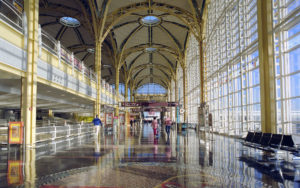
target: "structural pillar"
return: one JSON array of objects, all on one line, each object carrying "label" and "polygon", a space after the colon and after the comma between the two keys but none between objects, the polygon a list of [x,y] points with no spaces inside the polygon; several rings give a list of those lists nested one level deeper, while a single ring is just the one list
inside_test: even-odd
[{"label": "structural pillar", "polygon": [[199,42],[199,49],[200,67],[199,65],[200,71],[200,104],[203,104],[205,102],[204,83],[205,82],[204,77],[204,69],[203,48],[203,43],[201,39],[197,42]]},{"label": "structural pillar", "polygon": [[276,133],[276,96],[275,98],[276,91],[275,86],[274,63],[273,49],[272,22],[272,0],[257,0],[258,24],[258,38],[259,58],[260,80],[261,109],[261,126],[262,132],[267,133]]},{"label": "structural pillar", "polygon": [[[179,105],[178,90],[177,75],[175,77],[175,100],[178,104]],[[178,115],[179,111],[178,113],[179,107],[180,106],[176,107],[175,112],[175,118],[176,124],[178,121]]]},{"label": "structural pillar", "polygon": [[[116,99],[118,102],[119,94],[119,69],[117,65],[115,75],[116,75],[115,82],[115,87]],[[119,116],[119,107],[118,104],[115,108],[115,116]]]},{"label": "structural pillar", "polygon": [[95,54],[95,70],[97,77],[97,82],[96,89],[97,93],[96,100],[94,108],[94,117],[97,115],[99,115],[100,118],[101,106],[101,43],[98,41],[96,41]]},{"label": "structural pillar", "polygon": [[[128,100],[128,84],[129,83],[125,82],[125,101],[123,102],[127,102]],[[128,112],[125,106],[125,126],[127,126],[129,122],[128,117]]]},{"label": "structural pillar", "polygon": [[133,102],[134,102],[133,97],[133,86],[131,84],[130,91],[130,101]]},{"label": "structural pillar", "polygon": [[183,93],[184,109],[184,121],[186,124],[187,120],[187,90],[186,92],[187,86],[187,82],[186,73],[186,69],[184,66],[183,71]]},{"label": "structural pillar", "polygon": [[22,79],[22,93],[21,114],[21,118],[24,124],[25,128],[25,141],[26,147],[34,147],[36,140],[36,114],[37,92],[37,66],[39,51],[39,43],[38,38],[39,34],[38,30],[39,26],[39,0],[25,0],[24,5],[24,9],[26,13],[27,17],[27,27],[28,31],[27,42],[27,68],[26,77]]}]

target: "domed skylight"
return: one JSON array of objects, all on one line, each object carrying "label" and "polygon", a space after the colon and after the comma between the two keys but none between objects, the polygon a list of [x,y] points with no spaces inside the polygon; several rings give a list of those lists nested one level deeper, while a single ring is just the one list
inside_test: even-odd
[{"label": "domed skylight", "polygon": [[146,26],[153,26],[158,25],[161,21],[161,19],[159,17],[151,15],[147,15],[149,16],[146,16],[141,19],[141,23]]},{"label": "domed skylight", "polygon": [[75,18],[71,17],[61,17],[60,19],[60,23],[68,27],[78,27],[80,26],[80,22]]},{"label": "domed skylight", "polygon": [[157,49],[152,47],[149,47],[144,50],[149,53],[153,53],[153,52],[157,51]]},{"label": "domed skylight", "polygon": [[89,48],[88,47],[87,52],[92,53],[96,52],[95,51],[95,48]]}]

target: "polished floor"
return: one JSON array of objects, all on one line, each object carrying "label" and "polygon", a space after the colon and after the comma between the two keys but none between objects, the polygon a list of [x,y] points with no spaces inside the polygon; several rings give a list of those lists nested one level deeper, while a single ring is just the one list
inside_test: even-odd
[{"label": "polished floor", "polygon": [[[172,188],[223,187],[300,187],[300,162],[293,160],[293,156],[288,153],[282,153],[275,155],[268,154],[255,149],[242,146],[241,140],[208,133],[198,133],[194,130],[187,130],[179,133],[172,129],[169,139],[162,127],[157,138],[154,134],[150,124],[137,125],[133,128],[122,127],[114,133],[101,131],[101,139],[97,141],[92,135],[80,138],[72,144],[62,142],[61,148],[56,148],[54,153],[49,152],[49,146],[35,150],[26,150],[23,156],[20,151],[7,153],[7,155],[1,154],[1,168],[0,187],[40,187],[44,188],[87,187],[91,188],[110,187],[124,187],[151,188],[155,187]],[[5,164],[7,172],[2,172]]]}]

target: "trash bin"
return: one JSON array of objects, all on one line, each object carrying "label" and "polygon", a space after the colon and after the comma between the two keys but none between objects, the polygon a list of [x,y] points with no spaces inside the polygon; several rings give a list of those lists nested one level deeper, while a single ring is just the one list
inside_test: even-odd
[{"label": "trash bin", "polygon": [[180,132],[181,132],[182,128],[182,123],[178,123],[177,126],[177,131]]},{"label": "trash bin", "polygon": [[187,129],[187,123],[182,123],[181,128],[183,130]]}]

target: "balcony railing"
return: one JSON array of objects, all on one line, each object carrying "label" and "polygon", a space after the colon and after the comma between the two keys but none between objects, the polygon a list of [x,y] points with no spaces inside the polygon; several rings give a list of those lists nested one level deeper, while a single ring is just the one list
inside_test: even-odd
[{"label": "balcony railing", "polygon": [[[68,49],[61,45],[59,41],[58,41],[44,30],[42,30],[41,33],[42,47],[44,48],[64,62],[74,67],[78,71],[92,80],[97,82],[97,77],[94,71],[83,65],[85,64],[76,57]],[[23,14],[23,10],[22,6],[18,5],[14,1],[6,0],[0,0],[0,18],[13,27],[17,30],[23,33],[24,32],[23,21],[24,17]],[[114,96],[116,92],[112,87],[112,86],[104,81],[102,83],[102,88],[110,93]],[[114,98],[110,99],[106,99],[108,103],[115,103]]]},{"label": "balcony railing", "polygon": [[0,3],[0,18],[16,29],[21,32],[23,32],[23,20],[22,11],[17,8],[16,7],[18,6],[13,4],[13,3],[6,0],[1,0]]}]

